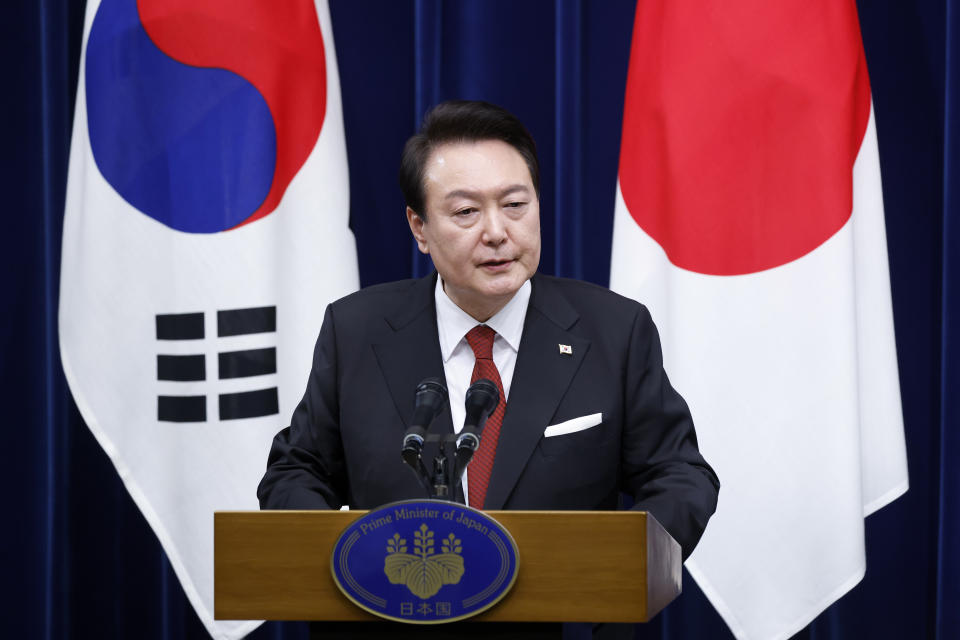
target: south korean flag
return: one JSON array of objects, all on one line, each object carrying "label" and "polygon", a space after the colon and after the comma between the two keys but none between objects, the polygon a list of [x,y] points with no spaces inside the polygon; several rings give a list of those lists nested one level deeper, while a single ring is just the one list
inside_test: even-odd
[{"label": "south korean flag", "polygon": [[213,637],[240,638],[258,623],[213,621],[212,527],[214,510],[258,508],[255,493],[273,434],[285,425],[303,391],[325,305],[359,286],[355,242],[348,226],[348,180],[339,86],[328,7],[323,0],[286,0],[277,4],[246,0],[105,0],[88,2],[71,154],[63,240],[59,327],[63,368],[81,413],[160,540],[196,611]]}]

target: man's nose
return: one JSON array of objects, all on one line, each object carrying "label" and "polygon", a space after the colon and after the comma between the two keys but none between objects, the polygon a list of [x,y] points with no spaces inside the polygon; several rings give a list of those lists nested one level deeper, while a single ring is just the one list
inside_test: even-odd
[{"label": "man's nose", "polygon": [[502,212],[492,208],[484,211],[483,222],[483,234],[482,239],[485,244],[492,245],[498,245],[503,243],[507,238],[505,221]]}]

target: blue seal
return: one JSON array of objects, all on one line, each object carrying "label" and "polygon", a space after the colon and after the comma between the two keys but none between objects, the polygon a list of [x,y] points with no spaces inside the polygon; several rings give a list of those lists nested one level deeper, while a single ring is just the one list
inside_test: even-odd
[{"label": "blue seal", "polygon": [[368,513],[352,523],[339,537],[332,554],[331,569],[335,583],[348,598],[366,611],[393,621],[418,624],[436,624],[461,620],[477,614],[495,605],[512,587],[518,572],[519,559],[517,548],[510,534],[496,521],[482,512],[457,503],[434,500],[414,500],[388,504]]}]

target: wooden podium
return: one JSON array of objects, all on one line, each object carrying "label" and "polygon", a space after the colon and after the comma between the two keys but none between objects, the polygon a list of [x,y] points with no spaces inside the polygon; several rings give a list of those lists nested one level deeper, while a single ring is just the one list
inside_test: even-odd
[{"label": "wooden podium", "polygon": [[[519,550],[519,575],[511,591],[494,607],[474,617],[472,621],[529,622],[647,622],[681,592],[681,548],[652,516],[644,512],[491,511],[487,514],[501,523],[511,533]],[[379,619],[355,606],[337,589],[330,572],[331,551],[342,530],[365,511],[266,511],[260,512],[215,512],[214,545],[215,619],[354,621]]]}]

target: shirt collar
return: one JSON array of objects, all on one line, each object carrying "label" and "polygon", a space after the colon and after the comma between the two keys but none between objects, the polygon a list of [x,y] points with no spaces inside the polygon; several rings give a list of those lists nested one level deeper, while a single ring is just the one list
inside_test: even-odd
[{"label": "shirt collar", "polygon": [[[443,288],[442,278],[438,276],[435,288],[435,302],[437,314],[437,324],[441,351],[444,362],[448,361],[456,348],[467,333],[478,324],[476,320],[460,308],[448,297]],[[496,332],[516,352],[518,351],[531,292],[531,284],[529,278],[502,309],[484,323]]]}]

